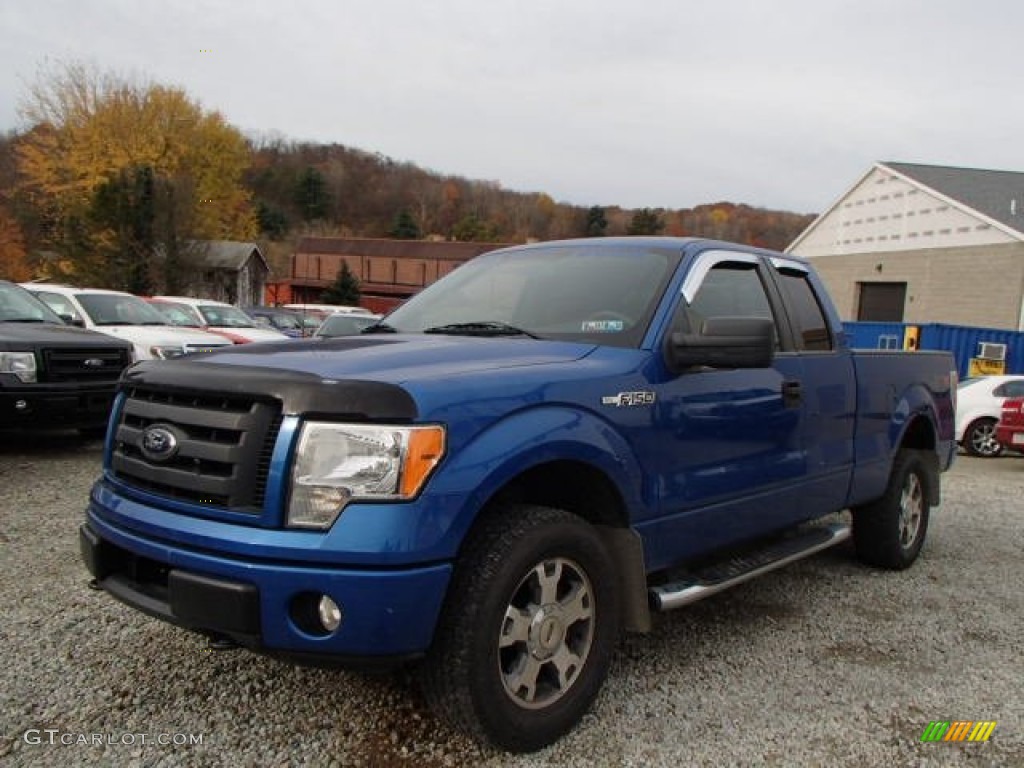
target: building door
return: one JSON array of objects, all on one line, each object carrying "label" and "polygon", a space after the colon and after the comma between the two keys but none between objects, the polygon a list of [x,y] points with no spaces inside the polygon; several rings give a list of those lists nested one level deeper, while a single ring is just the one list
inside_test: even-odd
[{"label": "building door", "polygon": [[857,317],[857,321],[892,322],[903,322],[907,285],[904,281],[897,283],[867,282],[858,283],[859,291],[859,297]]}]

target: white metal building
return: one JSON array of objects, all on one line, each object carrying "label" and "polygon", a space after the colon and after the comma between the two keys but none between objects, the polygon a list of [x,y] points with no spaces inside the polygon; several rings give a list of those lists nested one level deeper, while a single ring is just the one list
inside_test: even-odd
[{"label": "white metal building", "polygon": [[875,164],[789,246],[787,252],[814,260],[845,320],[901,321],[915,323],[939,322],[961,325],[1024,330],[1024,173],[887,162]]}]

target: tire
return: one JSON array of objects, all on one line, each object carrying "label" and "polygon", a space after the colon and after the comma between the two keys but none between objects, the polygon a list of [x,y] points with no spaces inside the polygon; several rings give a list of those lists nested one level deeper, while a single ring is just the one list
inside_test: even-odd
[{"label": "tire", "polygon": [[973,456],[989,458],[996,457],[1002,453],[1003,447],[995,438],[995,432],[997,420],[990,418],[979,418],[969,424],[965,431],[962,443],[967,453]]},{"label": "tire", "polygon": [[930,513],[929,490],[931,475],[921,454],[915,451],[902,450],[897,453],[885,493],[876,501],[853,510],[852,533],[857,556],[863,562],[876,567],[897,570],[907,569],[918,557],[926,536]]},{"label": "tire", "polygon": [[606,547],[591,525],[566,511],[536,506],[502,506],[477,524],[458,560],[432,648],[420,669],[420,681],[426,700],[436,714],[478,739],[512,752],[529,752],[547,746],[575,726],[592,704],[605,679],[620,632],[620,610],[617,583]]}]

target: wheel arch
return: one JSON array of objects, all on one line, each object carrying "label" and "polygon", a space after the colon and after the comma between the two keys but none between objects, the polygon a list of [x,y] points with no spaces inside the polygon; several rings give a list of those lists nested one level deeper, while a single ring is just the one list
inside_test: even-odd
[{"label": "wheel arch", "polygon": [[504,514],[506,510],[521,505],[541,506],[564,510],[591,524],[603,541],[619,579],[624,626],[630,632],[648,632],[651,627],[642,539],[631,526],[628,506],[617,485],[605,471],[585,461],[560,458],[535,464],[512,476],[487,499],[467,535],[466,541],[487,516]]},{"label": "wheel arch", "polygon": [[930,505],[937,506],[941,500],[941,491],[939,458],[937,450],[937,436],[934,422],[923,413],[918,413],[910,419],[900,439],[897,451],[913,451],[918,452],[925,466],[926,474],[924,479],[925,491]]}]

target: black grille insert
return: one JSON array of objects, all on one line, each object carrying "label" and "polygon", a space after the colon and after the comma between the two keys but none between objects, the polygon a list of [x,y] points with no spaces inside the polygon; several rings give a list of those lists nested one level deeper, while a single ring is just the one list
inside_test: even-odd
[{"label": "black grille insert", "polygon": [[[167,497],[253,515],[260,514],[264,503],[270,459],[282,419],[280,404],[275,400],[245,396],[198,392],[158,390],[137,386],[128,388],[118,424],[111,466],[115,476],[125,484]],[[157,458],[141,449],[146,430],[156,425],[172,431],[175,436],[175,449],[165,458]]]},{"label": "black grille insert", "polygon": [[65,348],[56,347],[42,349],[43,369],[41,380],[54,383],[65,382],[93,382],[116,381],[122,371],[130,362],[130,351],[126,348],[107,347],[95,348]]}]

